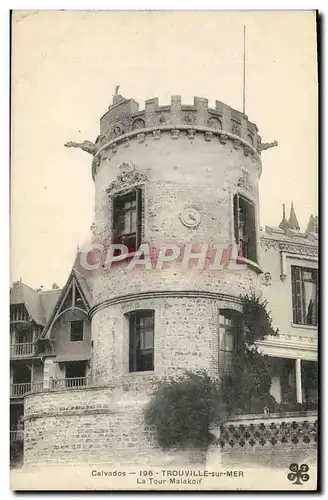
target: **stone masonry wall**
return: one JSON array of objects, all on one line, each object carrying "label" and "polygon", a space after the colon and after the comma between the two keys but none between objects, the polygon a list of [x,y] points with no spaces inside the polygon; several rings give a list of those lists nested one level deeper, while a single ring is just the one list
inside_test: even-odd
[{"label": "stone masonry wall", "polygon": [[125,463],[129,462],[130,449],[134,448],[135,454],[133,460],[139,455],[142,462],[147,461],[147,452],[155,447],[150,430],[143,427],[142,410],[148,398],[144,395],[119,393],[110,388],[102,387],[97,389],[93,388],[40,393],[26,397],[25,402],[25,420],[24,461],[27,466],[34,464],[50,464],[71,463],[78,464],[82,462],[95,463],[107,462],[117,466],[121,459]]},{"label": "stone masonry wall", "polygon": [[141,373],[134,374],[129,372],[129,331],[128,320],[125,314],[138,309],[154,309],[154,372],[144,373],[144,377],[155,375],[161,376],[174,373],[180,370],[206,370],[213,375],[218,375],[218,324],[219,308],[227,308],[238,309],[238,305],[230,301],[183,297],[178,298],[170,297],[154,298],[150,294],[149,298],[111,305],[96,312],[92,320],[93,352],[93,375],[97,383],[107,384],[124,376],[128,379],[136,375],[136,381]]},{"label": "stone masonry wall", "polygon": [[117,468],[121,466],[176,466],[185,467],[196,463],[202,466],[204,462],[203,452],[195,454],[178,450],[163,452],[156,444],[153,431],[144,425],[143,410],[149,399],[149,382],[142,392],[131,390],[133,384],[121,386],[120,391],[108,387],[88,388],[30,395],[25,398],[24,426],[25,430],[24,449],[24,467],[31,467],[36,465],[83,464],[103,464]]}]

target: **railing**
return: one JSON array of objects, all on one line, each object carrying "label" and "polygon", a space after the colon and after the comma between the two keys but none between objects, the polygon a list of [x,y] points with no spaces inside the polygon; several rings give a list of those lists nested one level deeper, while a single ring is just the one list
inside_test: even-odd
[{"label": "railing", "polygon": [[21,397],[25,395],[26,393],[31,392],[31,388],[32,384],[30,383],[20,383],[18,384],[12,384],[11,387],[11,397]]},{"label": "railing", "polygon": [[89,386],[91,381],[89,377],[75,377],[75,378],[53,379],[52,380],[51,388],[55,390],[66,389],[77,389],[82,387]]},{"label": "railing", "polygon": [[17,397],[23,397],[25,394],[37,392],[41,392],[43,389],[43,385],[42,381],[37,383],[29,383],[11,384],[10,396],[14,398]]},{"label": "railing", "polygon": [[261,446],[280,446],[284,445],[289,446],[298,444],[307,445],[316,443],[317,434],[317,412],[296,412],[294,413],[262,415],[243,415],[220,426],[211,432],[216,436],[218,445],[222,448],[227,449],[239,446],[243,448]]},{"label": "railing", "polygon": [[50,380],[49,387],[44,387],[43,382],[31,383],[11,384],[10,393],[11,398],[18,398],[22,397],[27,394],[42,392],[44,390],[52,390],[73,389],[77,389],[92,385],[91,377],[75,377],[77,378],[72,378],[54,379]]},{"label": "railing", "polygon": [[34,355],[35,351],[35,348],[33,343],[19,343],[17,344],[12,344],[10,347],[10,356],[12,357],[21,356],[25,356]]},{"label": "railing", "polygon": [[24,431],[20,430],[11,430],[10,433],[10,443],[13,443],[19,441],[23,441],[24,439]]}]

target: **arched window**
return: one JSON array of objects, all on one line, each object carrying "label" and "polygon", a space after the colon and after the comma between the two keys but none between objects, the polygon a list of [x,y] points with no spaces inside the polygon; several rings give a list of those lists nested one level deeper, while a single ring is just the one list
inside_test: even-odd
[{"label": "arched window", "polygon": [[257,262],[256,226],[255,221],[255,205],[245,197],[239,194],[234,194],[234,230],[236,243],[239,247],[241,256],[252,261]]},{"label": "arched window", "polygon": [[150,371],[154,370],[154,310],[137,310],[129,313],[127,315],[129,322],[129,372],[146,371]]}]

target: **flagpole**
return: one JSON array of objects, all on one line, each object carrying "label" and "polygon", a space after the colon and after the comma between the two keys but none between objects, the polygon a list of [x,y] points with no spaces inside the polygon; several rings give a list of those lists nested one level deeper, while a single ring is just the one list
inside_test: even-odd
[{"label": "flagpole", "polygon": [[245,102],[246,98],[245,95],[246,69],[246,27],[244,24],[244,36],[243,55],[243,114],[245,114]]}]

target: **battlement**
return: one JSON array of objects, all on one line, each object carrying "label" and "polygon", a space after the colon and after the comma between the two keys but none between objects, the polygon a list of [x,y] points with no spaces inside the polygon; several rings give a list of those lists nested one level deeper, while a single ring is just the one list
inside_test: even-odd
[{"label": "battlement", "polygon": [[146,100],[144,110],[139,110],[139,103],[132,99],[126,99],[120,95],[120,99],[114,100],[114,104],[110,106],[107,112],[100,118],[100,134],[111,139],[138,129],[167,126],[177,127],[182,125],[192,127],[200,126],[216,130],[223,130],[234,134],[240,137],[256,148],[261,142],[257,126],[253,123],[249,121],[247,116],[242,113],[219,101],[216,101],[214,109],[208,107],[208,99],[201,97],[194,97],[194,101],[193,105],[183,105],[181,102],[181,96],[172,96],[170,105],[159,106],[159,99],[155,97]]}]

